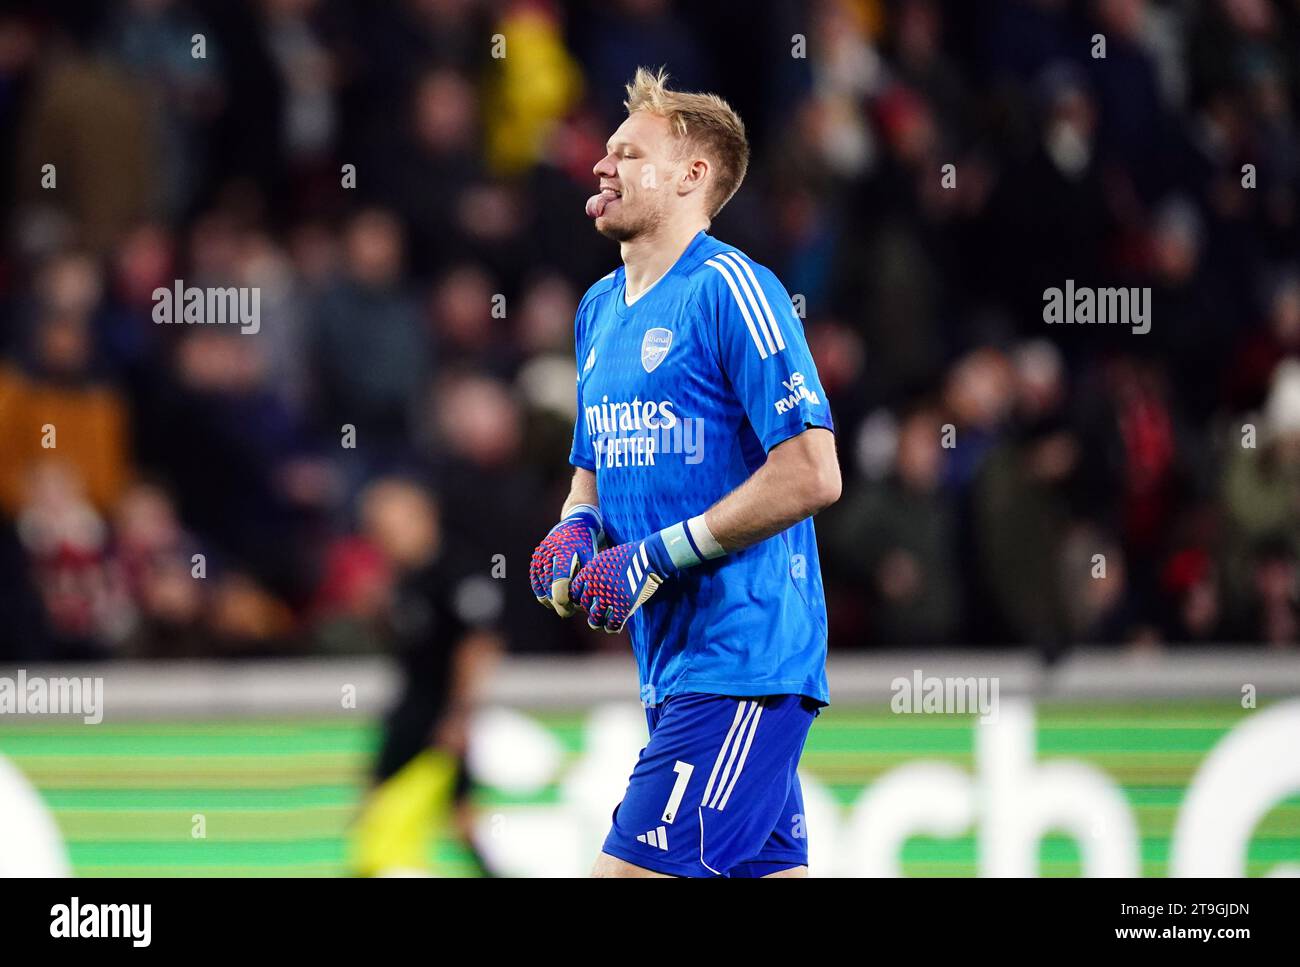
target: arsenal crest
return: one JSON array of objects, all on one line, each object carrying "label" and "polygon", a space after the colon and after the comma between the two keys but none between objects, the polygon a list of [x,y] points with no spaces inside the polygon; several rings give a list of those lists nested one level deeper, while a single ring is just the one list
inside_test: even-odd
[{"label": "arsenal crest", "polygon": [[652,372],[664,359],[671,345],[673,337],[672,331],[665,328],[655,327],[646,331],[641,348],[641,360],[643,367],[647,373]]}]

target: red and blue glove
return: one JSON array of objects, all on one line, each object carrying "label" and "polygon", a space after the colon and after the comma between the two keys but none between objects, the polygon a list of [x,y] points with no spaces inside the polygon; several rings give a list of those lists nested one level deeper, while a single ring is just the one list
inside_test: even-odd
[{"label": "red and blue glove", "polygon": [[589,627],[611,633],[620,632],[633,614],[650,600],[662,584],[687,567],[722,556],[725,552],[705,526],[702,515],[660,531],[641,541],[621,544],[598,553],[573,578],[569,588],[570,600],[587,612]]},{"label": "red and blue glove", "polygon": [[598,509],[590,505],[580,504],[571,508],[569,512],[547,535],[534,551],[530,563],[530,582],[535,596],[541,604],[554,610],[562,617],[569,617],[576,609],[570,599],[570,586],[573,576],[596,556],[603,533],[603,523]]}]

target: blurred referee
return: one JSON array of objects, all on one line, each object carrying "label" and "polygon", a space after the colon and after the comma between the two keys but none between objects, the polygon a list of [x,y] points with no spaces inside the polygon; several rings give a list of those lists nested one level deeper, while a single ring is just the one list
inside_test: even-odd
[{"label": "blurred referee", "polygon": [[386,719],[384,736],[375,771],[375,783],[354,826],[350,866],[360,876],[429,874],[432,848],[450,838],[460,841],[478,875],[491,875],[473,841],[472,782],[465,763],[469,720],[479,688],[501,650],[494,627],[500,611],[500,592],[487,575],[453,578],[454,568],[441,553],[442,533],[437,502],[425,488],[402,478],[383,478],[367,488],[359,499],[363,534],[382,552],[393,572],[393,584],[383,619],[404,679],[401,695]]}]

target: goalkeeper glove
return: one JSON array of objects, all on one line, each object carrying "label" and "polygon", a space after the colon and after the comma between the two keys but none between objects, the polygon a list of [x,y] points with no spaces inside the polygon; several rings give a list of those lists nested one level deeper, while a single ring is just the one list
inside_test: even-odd
[{"label": "goalkeeper glove", "polygon": [[578,504],[552,529],[534,551],[530,562],[530,584],[539,603],[554,610],[562,617],[568,617],[576,610],[570,599],[570,583],[575,573],[592,559],[603,536],[603,523],[598,509],[590,505]]},{"label": "goalkeeper glove", "polygon": [[725,554],[700,515],[660,531],[641,541],[622,544],[600,552],[575,575],[569,588],[570,600],[587,611],[589,627],[611,633],[620,631],[633,614],[655,594],[661,585],[684,569]]}]

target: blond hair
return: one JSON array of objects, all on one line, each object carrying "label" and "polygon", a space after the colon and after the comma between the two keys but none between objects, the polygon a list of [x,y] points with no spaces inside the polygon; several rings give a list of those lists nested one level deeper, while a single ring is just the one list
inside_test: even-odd
[{"label": "blond hair", "polygon": [[627,99],[623,104],[630,115],[640,110],[664,117],[677,137],[687,145],[701,151],[714,165],[714,177],[707,203],[709,219],[714,218],[735,193],[745,177],[749,160],[749,147],[743,123],[733,108],[717,95],[674,91],[667,88],[668,74],[662,68],[654,73],[644,68],[638,68],[632,82],[626,85]]}]

